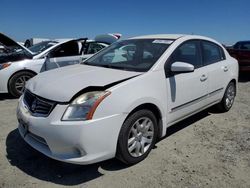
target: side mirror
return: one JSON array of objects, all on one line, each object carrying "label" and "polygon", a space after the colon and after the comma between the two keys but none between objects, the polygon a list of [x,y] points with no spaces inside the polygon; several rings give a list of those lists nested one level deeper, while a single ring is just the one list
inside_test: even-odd
[{"label": "side mirror", "polygon": [[173,72],[180,73],[193,72],[194,70],[194,66],[191,64],[183,62],[176,62],[172,64],[171,67],[171,71]]}]

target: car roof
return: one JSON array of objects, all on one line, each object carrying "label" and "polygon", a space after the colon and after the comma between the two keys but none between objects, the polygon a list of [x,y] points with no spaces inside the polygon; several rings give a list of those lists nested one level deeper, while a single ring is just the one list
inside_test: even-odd
[{"label": "car roof", "polygon": [[211,38],[199,35],[182,34],[157,34],[153,35],[147,35],[141,36],[130,38],[131,39],[161,39],[176,40],[181,38],[185,39],[184,38],[188,40],[196,39],[201,40],[207,40],[211,42],[213,42],[221,46],[222,46],[219,42]]},{"label": "car roof", "polygon": [[238,41],[237,43],[249,43],[250,41],[250,40],[246,40],[242,41]]},{"label": "car roof", "polygon": [[147,35],[130,38],[133,39],[171,39],[175,40],[184,36],[188,36],[187,35],[181,34],[157,34],[153,35]]},{"label": "car roof", "polygon": [[169,39],[176,40],[180,38],[181,38],[185,37],[183,38],[194,39],[202,39],[206,40],[215,41],[215,40],[208,37],[203,36],[199,35],[195,35],[183,34],[155,34],[153,35],[147,35],[130,38],[133,39]]}]

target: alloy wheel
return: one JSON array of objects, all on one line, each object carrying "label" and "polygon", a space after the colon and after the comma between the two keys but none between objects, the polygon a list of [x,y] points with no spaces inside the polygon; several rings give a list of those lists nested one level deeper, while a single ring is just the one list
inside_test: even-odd
[{"label": "alloy wheel", "polygon": [[233,104],[235,96],[235,87],[232,83],[228,88],[226,94],[225,103],[227,107],[227,108],[231,108],[231,107]]},{"label": "alloy wheel", "polygon": [[31,77],[27,75],[22,75],[24,76],[21,76],[16,80],[15,85],[16,90],[20,93],[22,93],[25,87],[26,82],[31,78]]},{"label": "alloy wheel", "polygon": [[128,137],[128,150],[130,155],[134,157],[138,157],[142,156],[145,152],[147,152],[151,145],[153,141],[154,132],[154,128],[152,120],[147,117],[143,117],[139,119],[132,125],[132,126],[129,132]]}]

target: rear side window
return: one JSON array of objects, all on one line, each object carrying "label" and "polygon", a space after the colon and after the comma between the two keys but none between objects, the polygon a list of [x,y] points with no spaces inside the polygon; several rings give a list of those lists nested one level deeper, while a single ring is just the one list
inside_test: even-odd
[{"label": "rear side window", "polygon": [[202,47],[203,61],[204,65],[208,65],[225,59],[225,57],[223,49],[221,47],[214,43],[206,41],[202,41]]},{"label": "rear side window", "polygon": [[188,63],[194,65],[195,68],[201,67],[202,65],[201,61],[201,57],[199,47],[199,41],[197,40],[190,40],[192,41],[188,41],[182,44],[178,47],[177,48],[173,53],[170,58],[170,65],[175,62],[183,62]]},{"label": "rear side window", "polygon": [[86,54],[95,54],[96,53],[105,47],[106,46],[96,43],[90,43]]}]

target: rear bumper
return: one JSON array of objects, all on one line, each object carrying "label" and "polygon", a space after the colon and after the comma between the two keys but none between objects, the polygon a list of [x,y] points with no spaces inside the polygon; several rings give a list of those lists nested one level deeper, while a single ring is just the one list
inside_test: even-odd
[{"label": "rear bumper", "polygon": [[125,119],[125,115],[119,114],[114,115],[98,119],[86,121],[60,121],[61,117],[67,106],[68,105],[57,105],[49,117],[45,118],[31,116],[25,107],[21,96],[17,110],[17,115],[19,122],[18,128],[21,135],[27,143],[37,150],[51,158],[61,161],[78,164],[89,164],[101,161],[115,157],[116,152],[116,148],[119,132],[122,124]]}]

